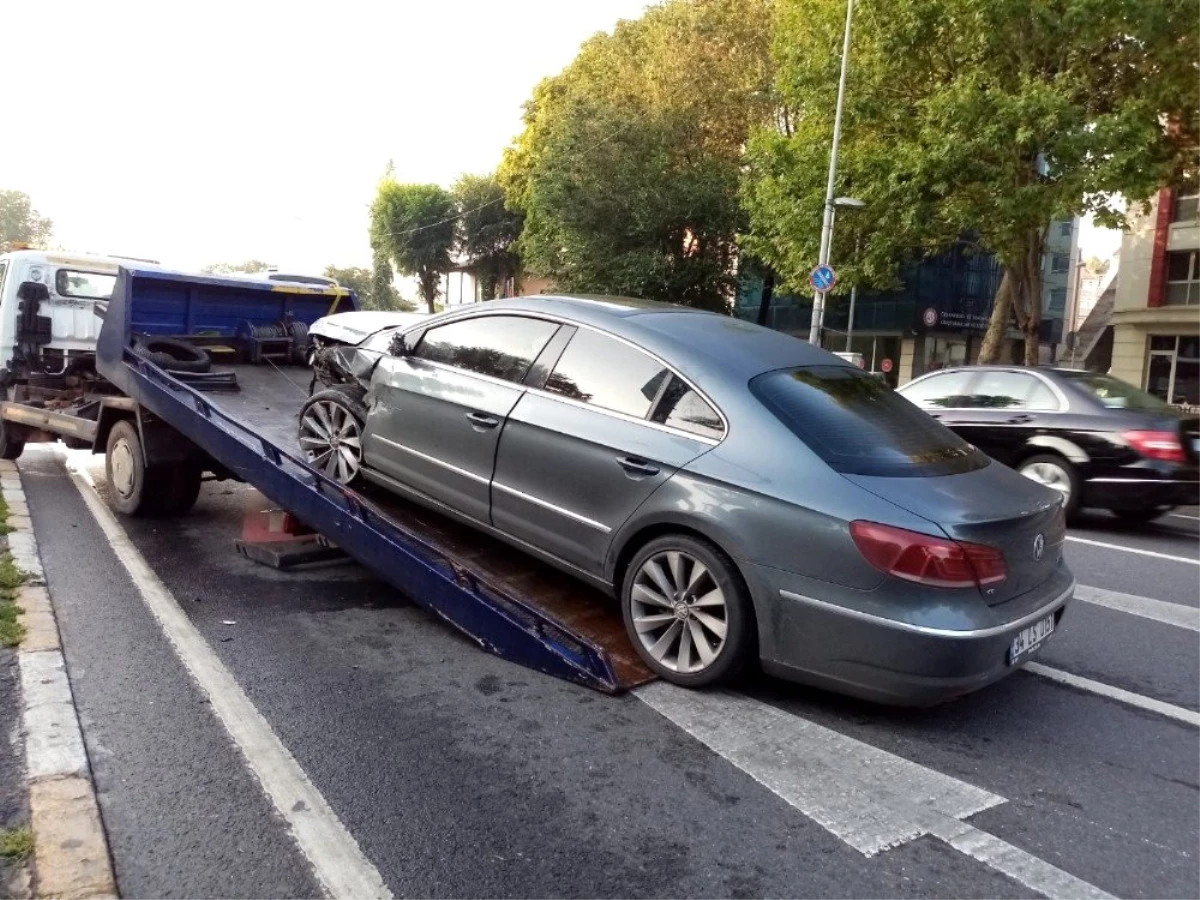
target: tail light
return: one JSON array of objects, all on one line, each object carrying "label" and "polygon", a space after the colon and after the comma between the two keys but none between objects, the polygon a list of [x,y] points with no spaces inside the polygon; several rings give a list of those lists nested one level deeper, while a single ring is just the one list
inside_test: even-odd
[{"label": "tail light", "polygon": [[994,547],[956,541],[870,522],[856,521],[850,525],[851,534],[860,552],[871,565],[895,577],[933,587],[958,588],[991,585],[1002,581],[1008,576],[1003,553]]},{"label": "tail light", "polygon": [[1149,459],[1178,463],[1183,463],[1187,462],[1183,446],[1176,434],[1169,431],[1150,431],[1138,430],[1125,432],[1123,436],[1138,453]]}]

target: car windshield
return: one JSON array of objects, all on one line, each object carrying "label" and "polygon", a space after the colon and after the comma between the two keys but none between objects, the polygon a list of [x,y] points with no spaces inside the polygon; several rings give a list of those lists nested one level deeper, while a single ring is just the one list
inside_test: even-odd
[{"label": "car windshield", "polygon": [[1058,371],[1060,377],[1095,397],[1108,409],[1129,409],[1149,411],[1166,411],[1169,407],[1163,400],[1109,375],[1084,371]]},{"label": "car windshield", "polygon": [[987,457],[881,382],[851,366],[816,366],[772,371],[756,377],[750,383],[751,392],[798,437],[836,471],[846,474],[897,476],[925,476],[953,474],[980,469],[988,464]]}]

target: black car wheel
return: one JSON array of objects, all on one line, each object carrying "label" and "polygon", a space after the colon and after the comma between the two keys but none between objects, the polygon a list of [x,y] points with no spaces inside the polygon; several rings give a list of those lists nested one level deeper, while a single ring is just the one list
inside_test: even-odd
[{"label": "black car wheel", "polygon": [[1073,466],[1062,457],[1052,454],[1043,454],[1028,458],[1018,465],[1017,471],[1026,477],[1062,494],[1066,515],[1071,518],[1078,510],[1081,502],[1079,478]]},{"label": "black car wheel", "polygon": [[1147,524],[1168,512],[1175,507],[1167,506],[1137,509],[1118,509],[1110,510],[1118,519],[1127,524],[1134,525]]},{"label": "black car wheel", "polygon": [[361,401],[359,390],[332,388],[312,395],[301,408],[299,419],[299,444],[311,466],[344,485],[352,485],[359,479],[362,462],[362,435],[367,411]]},{"label": "black car wheel", "polygon": [[729,557],[712,544],[686,535],[669,535],[652,540],[635,555],[627,568],[622,589],[622,610],[627,633],[640,658],[661,678],[683,686],[698,687],[721,683],[733,677],[749,659],[754,643],[754,619],[747,589]]}]

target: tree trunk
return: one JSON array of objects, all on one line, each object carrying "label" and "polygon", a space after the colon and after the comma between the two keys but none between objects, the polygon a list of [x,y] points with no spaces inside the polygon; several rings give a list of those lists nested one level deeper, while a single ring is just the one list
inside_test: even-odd
[{"label": "tree trunk", "polygon": [[999,361],[1013,308],[1013,298],[1012,279],[1010,269],[1005,268],[1001,281],[997,289],[987,330],[980,350],[978,364],[994,364]]},{"label": "tree trunk", "polygon": [[769,311],[772,298],[775,280],[775,275],[773,271],[769,271],[765,276],[761,296],[760,305],[757,317],[757,324],[761,326],[766,326],[769,315]]},{"label": "tree trunk", "polygon": [[1041,261],[1044,233],[1041,228],[1027,233],[1021,261],[1013,268],[1014,282],[1012,286],[1013,310],[1024,339],[1024,365],[1035,366],[1040,363],[1040,332],[1042,305]]}]

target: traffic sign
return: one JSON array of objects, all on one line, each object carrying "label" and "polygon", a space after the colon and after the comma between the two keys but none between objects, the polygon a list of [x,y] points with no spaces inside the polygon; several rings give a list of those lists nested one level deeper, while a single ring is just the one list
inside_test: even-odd
[{"label": "traffic sign", "polygon": [[827,292],[833,289],[837,282],[837,276],[835,270],[830,266],[826,264],[822,264],[815,267],[811,272],[809,278],[809,284],[816,291]]},{"label": "traffic sign", "polygon": [[886,358],[882,360],[880,365],[881,371],[885,373],[890,373],[893,368],[893,362],[890,358]]}]

